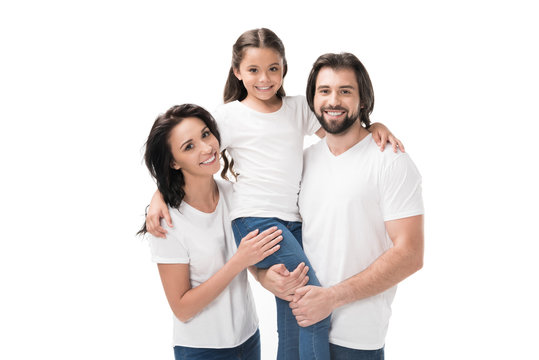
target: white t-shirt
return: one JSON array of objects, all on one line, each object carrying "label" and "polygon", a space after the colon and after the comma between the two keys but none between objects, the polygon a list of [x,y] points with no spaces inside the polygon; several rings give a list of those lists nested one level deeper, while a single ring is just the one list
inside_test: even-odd
[{"label": "white t-shirt", "polygon": [[[218,205],[213,213],[204,213],[183,202],[178,209],[169,208],[174,228],[169,228],[163,223],[168,232],[166,239],[149,237],[153,262],[164,264],[189,264],[191,285],[193,289],[207,280],[220,269],[230,259],[237,249],[232,232],[227,200],[230,196],[233,184],[223,181],[217,181],[219,192]],[[192,319],[185,323],[181,322],[174,316],[174,328],[173,345],[202,348],[228,348],[240,345],[255,333],[258,327],[258,320],[251,290],[248,283],[246,270],[237,275],[218,297]]]},{"label": "white t-shirt", "polygon": [[247,216],[260,217],[275,217],[289,221],[300,221],[297,205],[297,199],[301,178],[303,143],[304,136],[314,134],[320,127],[316,118],[309,108],[305,98],[300,96],[284,97],[281,108],[273,113],[260,113],[237,101],[222,105],[214,113],[221,136],[221,149],[226,148],[234,160],[234,167],[239,176],[234,188],[230,218],[234,219]]},{"label": "white t-shirt", "polygon": [[[303,239],[304,249],[322,285],[329,287],[361,272],[393,245],[387,234],[384,222],[391,220],[424,214],[421,192],[421,176],[407,153],[393,153],[389,146],[381,153],[370,134],[340,156],[335,156],[330,152],[325,139],[305,150],[302,185],[299,197],[299,207],[303,220]],[[333,312],[330,336],[330,343],[354,349],[373,350],[383,347],[391,311],[391,304],[396,291],[396,286],[377,295],[342,306]]]}]

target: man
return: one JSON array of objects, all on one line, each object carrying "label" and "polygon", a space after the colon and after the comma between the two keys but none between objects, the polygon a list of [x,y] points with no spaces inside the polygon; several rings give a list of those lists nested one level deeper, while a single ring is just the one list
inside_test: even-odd
[{"label": "man", "polygon": [[423,209],[421,193],[421,177],[408,155],[402,152],[380,151],[367,129],[370,125],[369,115],[373,110],[374,94],[368,73],[359,60],[351,53],[321,55],[312,67],[307,87],[307,100],[327,134],[325,139],[305,150],[303,176],[299,201],[300,213],[303,219],[303,243],[305,251],[323,287],[305,286],[297,289],[290,305],[300,326],[308,326],[325,318],[332,313],[330,337],[332,359],[383,359],[385,337],[397,284],[421,268],[423,259]]}]

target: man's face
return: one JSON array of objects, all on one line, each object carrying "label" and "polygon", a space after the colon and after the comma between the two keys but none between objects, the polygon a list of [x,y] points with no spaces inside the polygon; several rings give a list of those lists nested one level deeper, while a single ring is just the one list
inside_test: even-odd
[{"label": "man's face", "polygon": [[324,130],[331,134],[338,134],[347,130],[359,117],[360,101],[358,85],[355,74],[353,69],[334,69],[327,67],[323,67],[319,72],[316,81],[314,100],[314,107],[315,113]]}]

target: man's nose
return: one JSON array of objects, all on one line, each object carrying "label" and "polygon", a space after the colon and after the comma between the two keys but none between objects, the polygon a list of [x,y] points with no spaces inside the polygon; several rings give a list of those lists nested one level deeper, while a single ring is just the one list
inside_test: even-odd
[{"label": "man's nose", "polygon": [[332,106],[336,106],[340,105],[340,97],[338,93],[336,92],[332,92],[330,95],[328,102],[330,103],[328,104]]}]

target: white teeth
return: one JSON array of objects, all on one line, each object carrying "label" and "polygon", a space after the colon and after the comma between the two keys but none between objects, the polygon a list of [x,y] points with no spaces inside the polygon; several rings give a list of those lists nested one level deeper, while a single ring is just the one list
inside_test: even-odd
[{"label": "white teeth", "polygon": [[213,162],[215,159],[215,155],[213,156],[209,159],[201,163],[203,164],[207,164]]},{"label": "white teeth", "polygon": [[268,87],[256,87],[260,90],[266,90],[270,89],[269,85]]},{"label": "white teeth", "polygon": [[331,116],[338,116],[342,114],[344,112],[328,112],[330,111],[326,112]]}]

